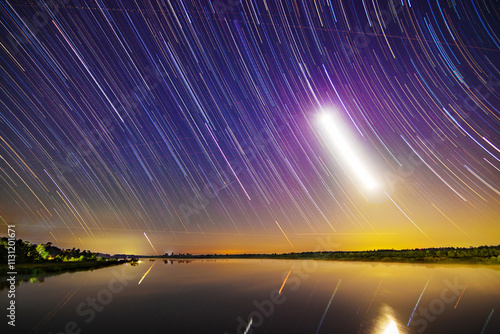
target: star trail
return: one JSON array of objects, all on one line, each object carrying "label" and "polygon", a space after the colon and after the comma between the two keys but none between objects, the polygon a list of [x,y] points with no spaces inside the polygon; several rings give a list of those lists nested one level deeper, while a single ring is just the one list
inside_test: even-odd
[{"label": "star trail", "polygon": [[[4,1],[0,3],[1,88],[0,127],[0,215],[4,224],[15,224],[21,239],[114,253],[189,252],[284,252],[314,250],[319,236],[330,235],[335,242],[335,249],[369,249],[497,244],[500,233],[500,117],[500,7],[498,1],[320,0],[303,1],[235,0],[196,0],[88,1],[55,0],[49,1]],[[335,117],[320,118],[326,111]]]}]

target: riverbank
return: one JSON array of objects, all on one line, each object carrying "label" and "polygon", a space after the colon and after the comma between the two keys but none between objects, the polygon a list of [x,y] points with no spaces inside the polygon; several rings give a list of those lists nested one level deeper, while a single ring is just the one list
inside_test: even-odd
[{"label": "riverbank", "polygon": [[353,262],[365,262],[398,263],[432,264],[466,264],[489,265],[500,265],[500,260],[489,258],[469,258],[465,259],[443,258],[392,258],[388,257],[382,258],[352,258],[348,257],[338,258],[329,258],[310,256],[287,256],[287,257],[267,255],[256,255],[244,256],[232,255],[224,256],[226,255],[214,256],[194,256],[172,257],[163,257],[160,259],[171,260],[209,259],[274,259],[297,260],[311,260],[330,261]]},{"label": "riverbank", "polygon": [[431,248],[425,249],[387,250],[355,251],[337,251],[289,253],[277,254],[204,254],[200,255],[184,254],[171,254],[162,256],[161,258],[168,259],[227,259],[231,258],[236,259],[292,259],[338,261],[376,262],[412,263],[435,264],[470,264],[493,265],[500,265],[500,246],[483,246],[479,247],[459,248]]}]

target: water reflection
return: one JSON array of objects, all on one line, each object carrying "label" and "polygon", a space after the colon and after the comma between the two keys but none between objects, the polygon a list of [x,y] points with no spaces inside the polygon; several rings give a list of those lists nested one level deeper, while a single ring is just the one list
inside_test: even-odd
[{"label": "water reflection", "polygon": [[387,325],[385,329],[382,333],[383,334],[398,334],[400,333],[397,327],[397,325],[395,321],[394,320],[390,320],[388,325]]},{"label": "water reflection", "polygon": [[380,315],[377,321],[377,325],[375,327],[372,332],[379,334],[401,334],[405,333],[399,328],[403,328],[401,324],[398,325],[397,321],[394,316],[394,311],[391,307],[387,305],[382,305]]},{"label": "water reflection", "polygon": [[[432,266],[424,265],[278,260],[202,260],[163,259],[154,261],[142,260],[136,267],[128,264],[87,272],[70,273],[46,278],[44,284],[23,284],[17,288],[16,299],[19,322],[16,326],[19,332],[28,333],[35,329],[40,333],[63,333],[68,322],[83,333],[130,333],[134,332],[199,333],[243,333],[248,329],[248,333],[368,333],[372,334],[389,333],[464,333],[473,332],[500,333],[500,317],[492,310],[500,307],[500,266]],[[5,298],[1,298],[0,308],[7,307]]]},{"label": "water reflection", "polygon": [[162,261],[166,264],[183,263],[190,263],[194,260],[183,259],[185,260],[178,259],[174,259],[176,260],[164,260]]},{"label": "water reflection", "polygon": [[[43,274],[38,274],[40,275],[35,274],[27,275],[16,275],[15,286],[17,287],[20,285],[28,282],[32,284],[34,283],[38,283],[40,284],[44,282],[45,278],[53,276],[63,274],[61,273],[45,273]],[[9,289],[11,284],[7,279],[10,276],[0,276],[0,291],[7,290]]]}]

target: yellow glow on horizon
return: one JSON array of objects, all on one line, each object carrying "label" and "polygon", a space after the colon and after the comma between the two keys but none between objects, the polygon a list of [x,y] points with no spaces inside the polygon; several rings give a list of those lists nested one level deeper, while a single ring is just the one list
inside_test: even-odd
[{"label": "yellow glow on horizon", "polygon": [[[378,249],[405,249],[437,247],[475,247],[483,245],[498,245],[500,234],[500,212],[496,211],[491,217],[481,217],[469,207],[455,207],[452,202],[446,207],[438,207],[454,224],[429,204],[429,211],[418,202],[404,202],[405,208],[433,240],[428,240],[424,235],[415,232],[411,225],[391,203],[362,202],[359,208],[376,230],[370,230],[366,224],[367,231],[354,229],[348,225],[340,225],[334,233],[327,225],[312,232],[304,223],[301,217],[293,217],[294,230],[287,228],[280,223],[298,252],[315,251],[319,246],[321,251],[362,251]],[[275,226],[272,230],[260,231],[248,226],[240,228],[238,234],[231,231],[216,233],[189,232],[175,231],[175,235],[166,231],[152,231],[154,244],[159,254],[169,253],[214,254],[286,253],[293,251],[272,219],[268,223]],[[142,232],[124,230],[111,233],[107,231],[96,231],[97,239],[82,235],[81,239],[85,244],[85,249],[95,252],[118,254],[153,255],[155,254]],[[51,241],[56,247],[70,249],[80,244],[79,240],[66,229],[52,230],[58,239],[57,243],[47,231],[30,230],[19,224],[19,235],[23,235],[23,240],[40,243]],[[406,195],[410,191],[403,188],[398,190],[398,194]]]}]

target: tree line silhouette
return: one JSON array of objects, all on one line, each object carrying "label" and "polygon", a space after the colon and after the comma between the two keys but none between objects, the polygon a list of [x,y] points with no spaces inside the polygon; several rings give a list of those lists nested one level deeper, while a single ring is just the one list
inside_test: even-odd
[{"label": "tree line silhouette", "polygon": [[384,249],[364,251],[344,251],[296,252],[277,254],[209,254],[193,255],[189,253],[183,254],[176,254],[172,253],[163,255],[164,258],[252,258],[287,259],[305,259],[330,260],[392,262],[413,262],[417,263],[456,262],[463,262],[493,264],[500,264],[500,245],[496,246],[484,246],[464,248],[446,247],[439,248],[411,249],[396,250],[392,249]]},{"label": "tree line silhouette", "polygon": [[[45,244],[35,244],[18,238],[15,242],[15,246],[16,264],[31,263],[40,263],[52,261],[55,262],[66,262],[89,261],[97,261],[104,260],[104,257],[110,257],[106,254],[96,253],[86,250],[81,251],[80,249],[62,249],[49,242]],[[8,238],[2,237],[0,240],[0,263],[7,263],[8,247]]]}]

